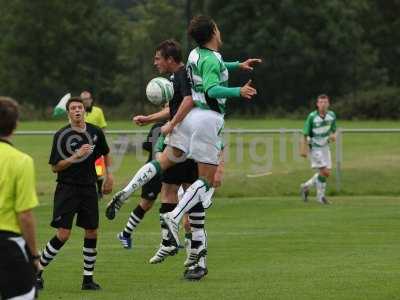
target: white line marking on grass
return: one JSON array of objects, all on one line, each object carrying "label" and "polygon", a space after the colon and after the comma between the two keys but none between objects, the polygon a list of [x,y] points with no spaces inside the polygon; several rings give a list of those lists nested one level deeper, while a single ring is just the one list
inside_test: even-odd
[{"label": "white line marking on grass", "polygon": [[266,176],[272,175],[272,172],[264,172],[266,173],[251,174],[247,174],[246,177],[250,178],[254,178]]}]

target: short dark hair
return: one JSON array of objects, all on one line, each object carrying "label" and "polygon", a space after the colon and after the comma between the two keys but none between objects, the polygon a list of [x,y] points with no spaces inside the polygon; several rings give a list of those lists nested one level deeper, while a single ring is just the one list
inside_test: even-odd
[{"label": "short dark hair", "polygon": [[66,106],[66,110],[69,111],[69,107],[72,102],[78,102],[82,104],[83,106],[83,102],[82,99],[79,97],[76,96],[72,97],[67,101]]},{"label": "short dark hair", "polygon": [[207,16],[201,15],[194,17],[190,22],[188,30],[188,33],[195,42],[200,46],[202,46],[211,40],[215,32],[216,26],[216,25],[215,21],[211,18]]},{"label": "short dark hair", "polygon": [[11,135],[14,130],[16,129],[19,116],[19,107],[17,102],[11,98],[7,97],[0,96],[0,136],[5,137]]},{"label": "short dark hair", "polygon": [[317,97],[317,101],[320,99],[326,99],[330,100],[329,96],[325,94],[321,94]]},{"label": "short dark hair", "polygon": [[169,39],[162,42],[157,46],[156,51],[159,51],[162,57],[166,59],[167,59],[171,57],[175,62],[180,63],[182,60],[182,54],[181,47],[179,43],[173,39]]}]

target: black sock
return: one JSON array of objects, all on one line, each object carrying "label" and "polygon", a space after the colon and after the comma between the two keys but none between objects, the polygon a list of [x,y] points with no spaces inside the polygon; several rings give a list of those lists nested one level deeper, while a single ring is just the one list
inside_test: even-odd
[{"label": "black sock", "polygon": [[40,258],[40,264],[44,267],[48,265],[54,258],[60,250],[65,243],[64,241],[59,240],[57,236],[54,236],[46,245],[46,247],[44,248]]},{"label": "black sock", "polygon": [[177,205],[178,204],[172,203],[161,203],[160,209],[159,210],[160,214],[163,214],[174,210]]},{"label": "black sock", "polygon": [[123,232],[123,236],[128,238],[129,237],[130,237],[133,231],[139,224],[142,220],[146,212],[139,204],[131,213],[125,228],[124,228]]}]

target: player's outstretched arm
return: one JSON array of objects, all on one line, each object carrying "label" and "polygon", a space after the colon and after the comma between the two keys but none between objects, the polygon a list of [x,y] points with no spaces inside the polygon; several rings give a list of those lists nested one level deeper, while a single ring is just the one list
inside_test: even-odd
[{"label": "player's outstretched arm", "polygon": [[172,120],[163,126],[162,125],[161,132],[165,135],[166,135],[172,132],[176,125],[183,121],[183,120],[190,111],[194,106],[194,104],[193,100],[191,96],[186,96],[182,101],[179,107],[177,112]]},{"label": "player's outstretched arm", "polygon": [[240,87],[226,87],[219,85],[214,86],[207,91],[208,96],[215,99],[220,98],[226,98],[241,97],[248,100],[252,99],[257,93],[257,90],[251,86],[252,81],[250,79],[244,86]]},{"label": "player's outstretched arm", "polygon": [[254,66],[258,64],[262,63],[262,60],[258,58],[251,58],[241,63],[239,63],[239,68],[242,70],[248,71],[252,71],[254,70]]},{"label": "player's outstretched arm", "polygon": [[239,69],[247,71],[253,71],[256,64],[262,63],[262,60],[258,58],[250,58],[245,61],[240,63],[239,61],[231,62],[224,62],[225,67],[229,70],[227,71],[233,71]]},{"label": "player's outstretched arm", "polygon": [[139,126],[147,125],[148,124],[166,120],[168,120],[170,115],[169,107],[167,107],[162,110],[156,113],[146,116],[140,115],[133,117],[133,122],[137,124]]}]

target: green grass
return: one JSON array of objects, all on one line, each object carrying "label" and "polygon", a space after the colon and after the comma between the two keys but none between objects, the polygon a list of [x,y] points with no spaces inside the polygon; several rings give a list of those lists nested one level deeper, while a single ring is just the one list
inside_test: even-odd
[{"label": "green grass", "polygon": [[[275,129],[282,128],[302,128],[304,124],[304,120],[273,119],[267,118],[245,119],[247,120],[239,119],[228,119],[226,121],[226,128],[246,128],[250,129],[259,128]],[[393,121],[339,121],[338,126],[345,128],[399,128],[399,122]],[[25,121],[20,123],[19,128],[21,130],[54,130],[58,129],[65,124],[65,120],[46,121]],[[108,129],[140,129],[140,127],[134,125],[128,120],[123,120],[119,121],[108,121]]]},{"label": "green grass", "polygon": [[[207,228],[209,240],[209,275],[201,282],[186,282],[182,279],[184,251],[158,265],[151,265],[147,262],[159,244],[158,216],[155,208],[148,214],[135,235],[135,247],[131,252],[121,248],[115,236],[124,226],[133,202],[125,206],[115,221],[111,222],[102,217],[96,269],[96,278],[103,288],[102,292],[80,292],[82,265],[82,234],[80,228],[74,228],[72,238],[44,273],[46,289],[41,293],[41,299],[189,299],[319,299],[399,299],[400,288],[398,284],[400,268],[398,263],[400,242],[398,238],[398,221],[399,197],[334,197],[332,206],[322,206],[313,201],[306,204],[293,197],[264,197],[260,198],[218,198],[207,214]],[[39,241],[43,246],[54,232],[47,224],[51,217],[51,207],[49,201],[45,202],[36,212],[39,219]],[[103,217],[104,206],[102,202],[101,213]]]},{"label": "green grass", "polygon": [[[328,192],[333,205],[325,207],[312,202],[305,204],[297,198],[299,183],[312,176],[308,161],[292,159],[293,142],[289,134],[285,143],[287,150],[286,161],[281,161],[279,151],[279,135],[242,135],[244,149],[242,162],[236,161],[238,137],[232,135],[229,144],[231,159],[227,163],[223,187],[218,191],[214,206],[207,213],[207,228],[209,239],[209,274],[203,282],[186,282],[182,280],[184,252],[159,265],[154,266],[147,263],[159,244],[158,205],[148,214],[135,235],[135,250],[129,251],[122,249],[114,237],[122,229],[131,209],[136,205],[137,195],[122,211],[116,220],[111,222],[104,219],[105,199],[101,204],[101,218],[98,262],[96,266],[96,277],[104,290],[98,293],[80,292],[82,266],[82,230],[74,227],[72,238],[49,267],[44,275],[46,288],[40,299],[122,299],[273,299],[400,299],[399,273],[399,258],[398,219],[400,186],[397,181],[400,168],[400,140],[396,134],[346,134],[343,141],[342,192],[337,192],[335,184],[335,169],[328,183]],[[35,212],[38,219],[38,235],[41,248],[55,232],[50,226],[55,178],[47,163],[51,145],[52,136],[16,136],[13,144],[35,158],[37,186],[41,205]],[[249,157],[249,148],[252,138],[267,139],[272,137],[273,149],[265,158],[273,160],[272,174],[251,179],[247,175],[263,172],[263,163],[253,163]],[[136,160],[134,150],[123,156],[114,155],[114,162],[120,166],[115,172],[116,190],[125,184],[147,157]],[[300,128],[303,122],[294,120],[257,120],[228,120],[226,128]],[[398,122],[340,122],[340,128],[398,128]],[[65,123],[59,122],[29,122],[20,124],[19,130],[56,130]],[[135,129],[128,121],[109,123],[109,129]],[[261,155],[266,151],[260,144],[256,151]],[[110,145],[116,137],[108,136]]]},{"label": "green grass", "polygon": [[[289,196],[297,195],[299,183],[312,176],[309,161],[299,157],[293,158],[293,148],[298,142],[294,142],[291,134],[285,135],[286,153],[282,162],[279,134],[264,134],[238,135],[232,134],[226,137],[228,148],[226,156],[228,161],[226,165],[225,183],[217,195],[224,197],[237,197],[278,196],[282,195]],[[400,186],[396,176],[400,171],[400,140],[397,133],[376,134],[376,133],[365,134],[345,133],[343,137],[343,160],[341,168],[342,177],[340,195],[379,195],[394,196],[400,194]],[[36,162],[40,193],[50,194],[48,181],[54,177],[49,170],[47,163],[51,145],[52,136],[16,136],[15,143],[18,147],[32,155]],[[141,159],[137,159],[133,150],[124,155],[114,155],[115,164],[119,166],[115,173],[118,187],[128,182],[133,174],[143,163],[148,156],[139,151]],[[302,127],[302,121],[284,120],[227,120],[226,128],[298,128]],[[384,121],[377,122],[371,121],[361,122],[340,122],[340,126],[346,128],[398,128],[398,122]],[[61,127],[65,123],[58,122],[35,122],[21,123],[19,130],[55,130]],[[253,139],[258,139],[257,153],[261,156],[265,156],[261,162],[251,160],[249,153],[250,144]],[[328,193],[332,195],[338,195],[335,164],[332,176],[329,180]],[[109,122],[109,129],[120,129],[139,128],[121,120],[120,122]],[[140,143],[145,137],[132,135],[128,137],[131,143]],[[272,140],[272,151],[268,152],[263,142]],[[243,138],[243,158],[237,149]],[[271,171],[268,175],[257,177],[248,176],[265,173]],[[118,136],[108,136],[109,144],[113,141]],[[335,156],[335,146],[332,146],[333,159]],[[268,162],[272,163],[268,169]]]}]

